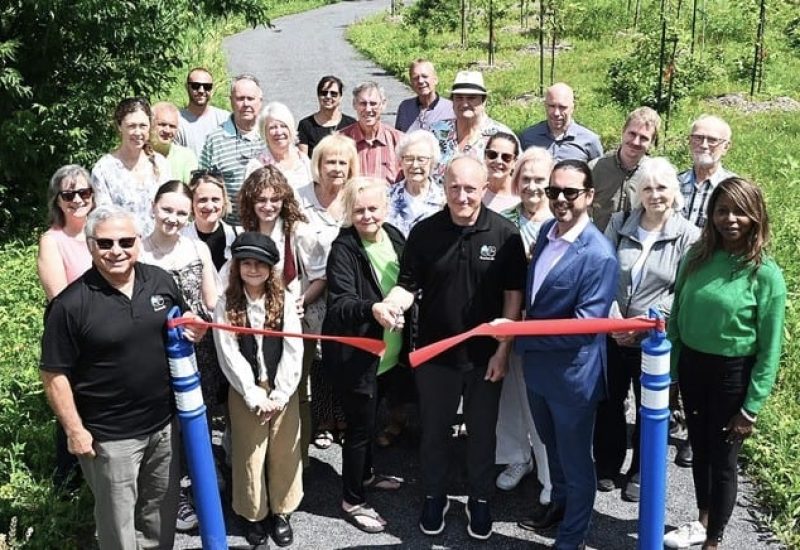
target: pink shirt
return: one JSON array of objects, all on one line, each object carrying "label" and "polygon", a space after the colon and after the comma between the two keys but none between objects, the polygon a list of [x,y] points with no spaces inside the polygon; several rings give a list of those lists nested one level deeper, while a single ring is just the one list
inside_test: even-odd
[{"label": "pink shirt", "polygon": [[358,123],[357,122],[343,129],[340,133],[354,140],[358,154],[360,167],[360,175],[365,176],[371,176],[385,179],[388,185],[395,184],[399,172],[399,163],[396,154],[397,144],[404,134],[390,126],[380,123],[376,136],[372,141],[366,139]]},{"label": "pink shirt", "polygon": [[55,241],[65,269],[68,284],[74,281],[90,268],[92,264],[91,256],[87,246],[86,241],[77,239],[69,236],[60,229],[54,228],[50,228],[46,233]]}]

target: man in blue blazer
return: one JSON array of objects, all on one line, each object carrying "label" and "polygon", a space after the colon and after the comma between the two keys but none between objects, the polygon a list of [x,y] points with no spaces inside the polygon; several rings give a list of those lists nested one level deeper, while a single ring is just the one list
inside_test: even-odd
[{"label": "man in blue blazer", "polygon": [[[535,425],[547,449],[552,485],[552,502],[536,516],[519,524],[523,528],[534,530],[549,528],[560,524],[553,549],[572,550],[584,548],[595,498],[596,482],[592,451],[593,430],[597,405],[605,396],[606,349],[604,335],[525,337],[516,338],[517,349],[523,358],[524,374]],[[555,164],[546,192],[555,219],[542,227],[534,251],[527,279],[525,305],[526,319],[607,318],[615,293],[618,269],[615,252],[611,244],[591,222],[587,212],[595,195],[591,171],[583,161],[565,160]]]}]

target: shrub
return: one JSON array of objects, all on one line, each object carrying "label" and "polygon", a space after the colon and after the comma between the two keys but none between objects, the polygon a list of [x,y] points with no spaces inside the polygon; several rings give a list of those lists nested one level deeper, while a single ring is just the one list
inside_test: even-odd
[{"label": "shrub", "polygon": [[700,85],[719,78],[723,71],[710,60],[713,56],[708,56],[703,60],[690,55],[679,33],[673,29],[668,29],[664,51],[663,76],[659,74],[661,55],[661,32],[652,29],[644,33],[631,35],[631,51],[611,61],[607,74],[607,85],[610,96],[624,108],[629,109],[644,105],[649,106],[660,112],[666,111],[668,102],[674,104],[689,95]]}]

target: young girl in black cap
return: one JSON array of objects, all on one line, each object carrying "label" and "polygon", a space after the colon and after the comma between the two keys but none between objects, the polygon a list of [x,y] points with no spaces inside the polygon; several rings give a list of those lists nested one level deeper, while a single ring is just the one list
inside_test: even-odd
[{"label": "young girl in black cap", "polygon": [[[298,396],[296,391],[300,378],[303,346],[300,339],[238,334],[227,331],[213,331],[222,370],[230,382],[229,399],[230,423],[232,439],[232,509],[247,522],[246,539],[257,548],[267,548],[267,537],[269,533],[278,546],[290,545],[293,538],[289,518],[303,497]],[[293,295],[284,289],[280,273],[273,268],[279,259],[278,248],[268,236],[255,232],[246,232],[237,236],[231,247],[232,257],[228,287],[216,306],[215,321],[236,326],[300,333],[301,327]]]}]

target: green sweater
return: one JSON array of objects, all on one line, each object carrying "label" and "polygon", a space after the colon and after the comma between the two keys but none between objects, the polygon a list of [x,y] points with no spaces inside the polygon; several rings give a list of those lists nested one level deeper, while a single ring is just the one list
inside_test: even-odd
[{"label": "green sweater", "polygon": [[687,261],[682,262],[677,278],[673,307],[668,328],[668,335],[673,345],[671,374],[673,381],[677,381],[677,361],[681,347],[685,345],[701,352],[729,357],[756,356],[743,408],[754,415],[760,411],[774,384],[780,358],[786,299],[786,286],[780,269],[771,258],[766,258],[754,276],[750,268],[738,269],[738,259],[723,251],[717,251],[707,263],[691,274],[686,274]]}]

